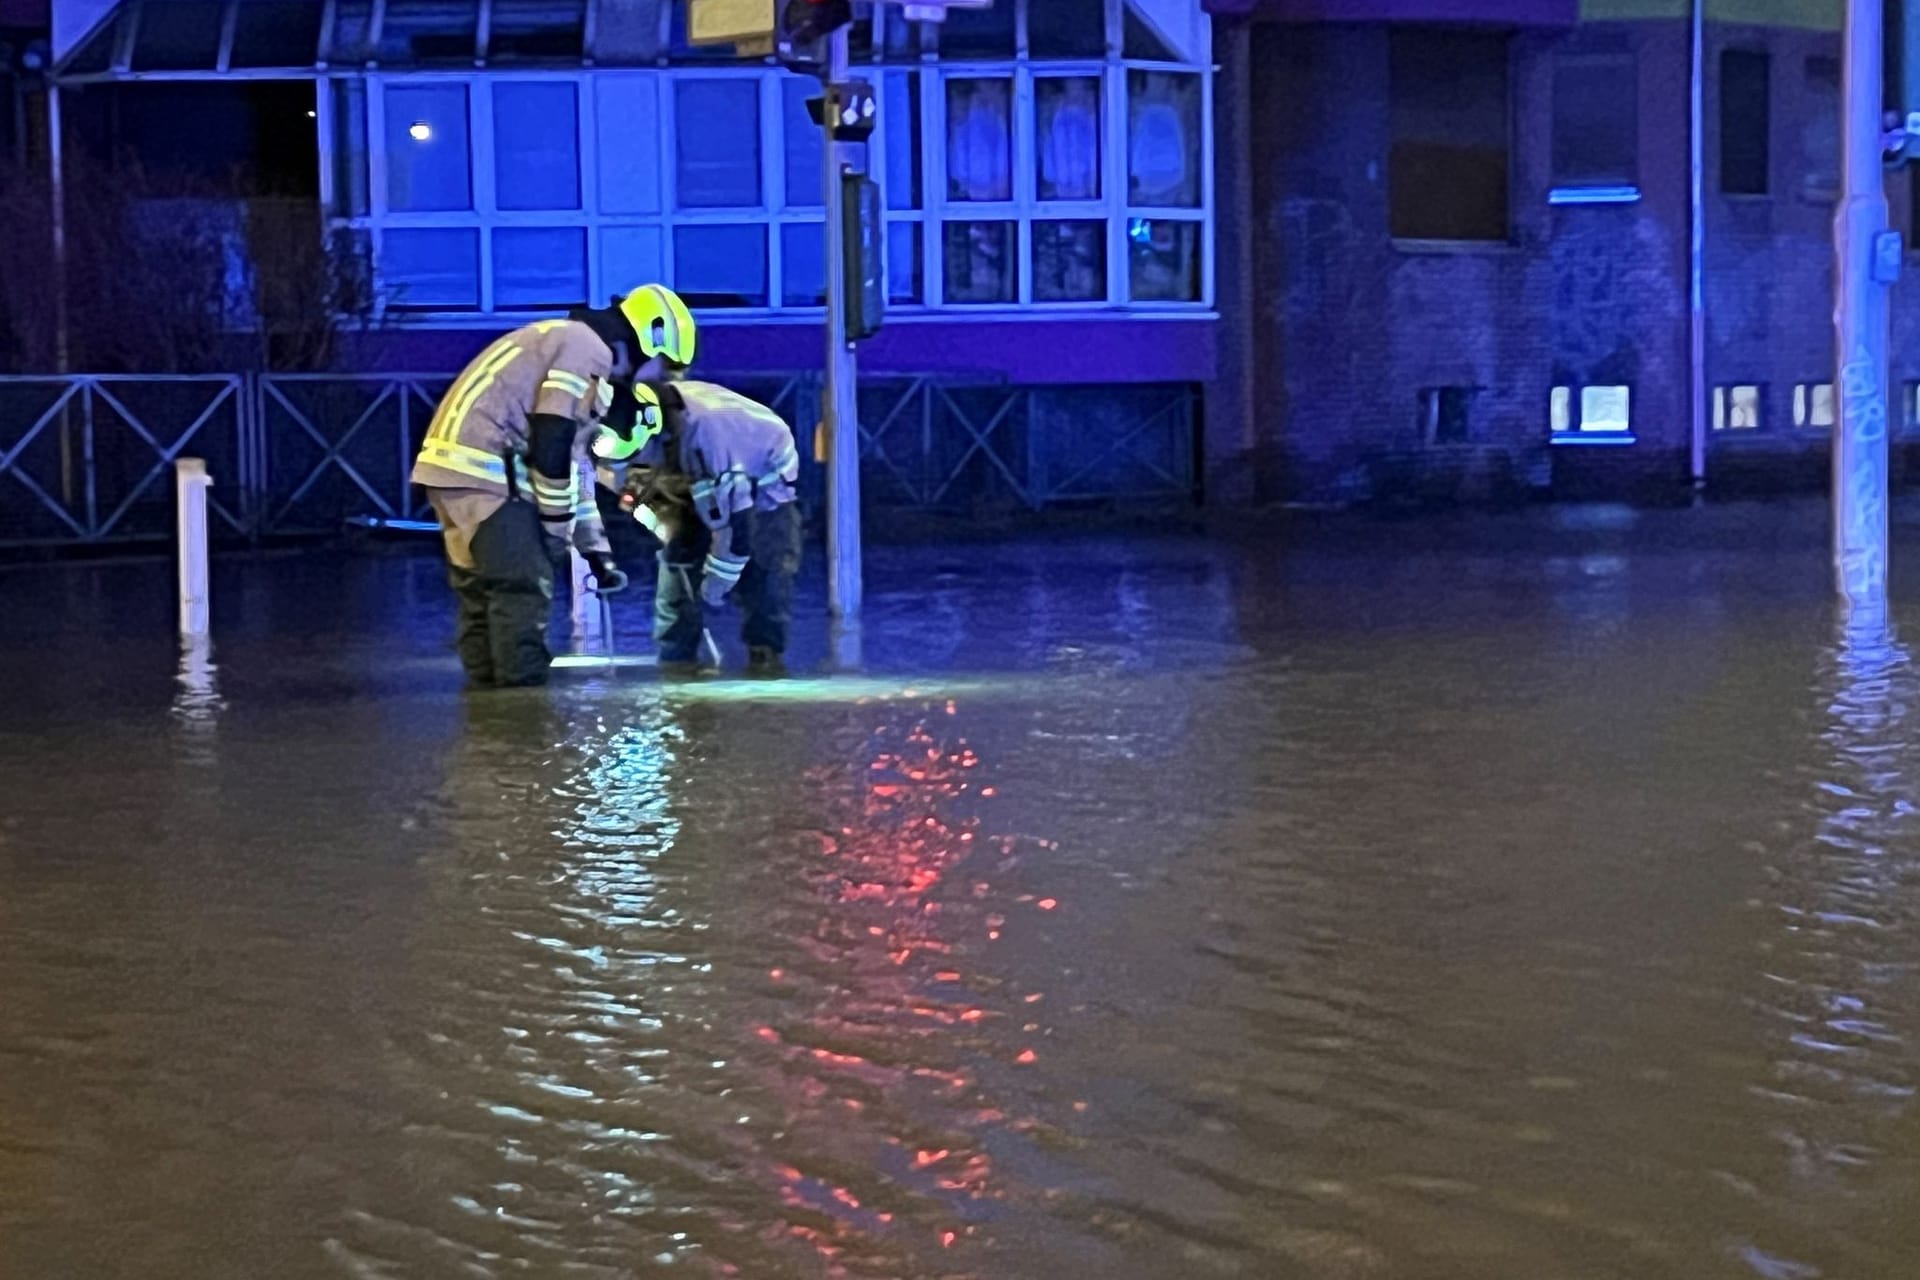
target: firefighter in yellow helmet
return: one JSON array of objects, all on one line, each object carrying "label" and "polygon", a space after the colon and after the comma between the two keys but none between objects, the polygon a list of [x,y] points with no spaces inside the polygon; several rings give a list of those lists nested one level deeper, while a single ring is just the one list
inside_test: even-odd
[{"label": "firefighter in yellow helmet", "polygon": [[576,310],[565,319],[539,322],[513,331],[492,344],[458,377],[434,416],[411,479],[426,489],[442,528],[452,587],[458,600],[457,652],[470,681],[483,687],[543,684],[552,658],[546,644],[556,563],[571,545],[586,557],[601,592],[624,590],[628,580],[614,562],[594,496],[594,470],[587,446],[601,423],[619,412],[617,400],[632,402],[632,386],[662,380],[691,361],[695,339],[694,321],[681,299],[665,286],[647,285],[603,308]]}]

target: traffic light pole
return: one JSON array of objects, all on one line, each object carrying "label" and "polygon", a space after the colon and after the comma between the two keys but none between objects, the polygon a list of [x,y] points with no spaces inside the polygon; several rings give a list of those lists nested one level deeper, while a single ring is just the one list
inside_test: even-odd
[{"label": "traffic light pole", "polygon": [[859,440],[854,349],[847,336],[848,296],[844,174],[849,170],[849,144],[835,141],[834,88],[845,83],[850,73],[849,30],[844,26],[830,35],[826,90],[826,110],[822,111],[827,283],[826,391],[824,409],[828,502],[829,607],[835,619],[844,623],[857,618],[862,608],[862,562]]},{"label": "traffic light pole", "polygon": [[1845,18],[1843,188],[1835,226],[1836,264],[1836,352],[1839,419],[1833,442],[1834,546],[1838,589],[1851,611],[1872,613],[1886,606],[1889,474],[1887,395],[1889,372],[1889,291],[1899,263],[1898,248],[1888,243],[1888,214],[1882,156],[1883,0],[1847,0]]}]

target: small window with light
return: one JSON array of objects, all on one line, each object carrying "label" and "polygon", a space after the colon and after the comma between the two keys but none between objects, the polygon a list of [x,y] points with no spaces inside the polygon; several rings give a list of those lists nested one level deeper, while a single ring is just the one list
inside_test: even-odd
[{"label": "small window with light", "polygon": [[1718,385],[1714,390],[1712,427],[1715,432],[1738,432],[1758,430],[1761,425],[1762,396],[1760,387],[1755,384]]},{"label": "small window with light", "polygon": [[1631,416],[1631,390],[1629,386],[1606,384],[1576,387],[1558,386],[1552,388],[1550,400],[1550,426],[1553,442],[1557,444],[1635,444]]},{"label": "small window with light", "polygon": [[1796,427],[1811,429],[1830,429],[1836,421],[1836,409],[1833,383],[1803,384],[1796,385],[1794,396],[1794,423]]}]

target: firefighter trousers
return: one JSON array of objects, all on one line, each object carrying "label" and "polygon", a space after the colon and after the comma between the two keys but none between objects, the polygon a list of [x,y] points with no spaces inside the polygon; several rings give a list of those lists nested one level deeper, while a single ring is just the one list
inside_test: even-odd
[{"label": "firefighter trousers", "polygon": [[[733,599],[743,609],[742,638],[755,657],[784,655],[788,645],[795,584],[802,555],[805,523],[798,502],[788,502],[768,510],[755,509],[733,517],[733,551],[749,557]],[[654,636],[662,663],[697,662],[705,622],[700,590],[709,538],[705,529],[696,525],[662,550],[656,591]]]},{"label": "firefighter trousers", "polygon": [[555,572],[547,538],[532,502],[507,499],[485,515],[464,500],[435,492],[431,496],[447,542],[450,584],[458,601],[456,648],[463,668],[474,685],[510,687],[545,684],[551,659],[546,637],[552,609]]}]

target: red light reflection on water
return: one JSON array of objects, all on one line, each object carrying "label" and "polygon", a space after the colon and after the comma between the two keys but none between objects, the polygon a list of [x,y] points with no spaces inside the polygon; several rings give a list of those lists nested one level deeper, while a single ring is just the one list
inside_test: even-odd
[{"label": "red light reflection on water", "polygon": [[[804,786],[824,800],[825,824],[807,874],[823,908],[817,925],[793,941],[806,959],[768,970],[785,999],[818,993],[813,1009],[752,1030],[757,1040],[773,1047],[780,1066],[766,1075],[768,1091],[785,1104],[788,1160],[805,1151],[808,1170],[781,1163],[767,1168],[787,1212],[778,1233],[811,1249],[831,1276],[869,1269],[877,1256],[935,1237],[947,1249],[972,1232],[979,1202],[995,1198],[994,1167],[982,1144],[986,1132],[1010,1127],[1004,1112],[979,1100],[979,1084],[967,1067],[971,1043],[1004,1016],[974,1000],[968,973],[968,959],[1001,933],[1006,921],[975,906],[992,894],[991,878],[1013,852],[1013,839],[986,836],[971,806],[994,791],[974,781],[983,761],[943,717],[934,731],[925,720],[906,729],[883,725],[868,739],[868,757],[853,769],[825,766],[804,773]],[[858,1169],[864,1161],[874,1179],[863,1195],[828,1171]]]}]

